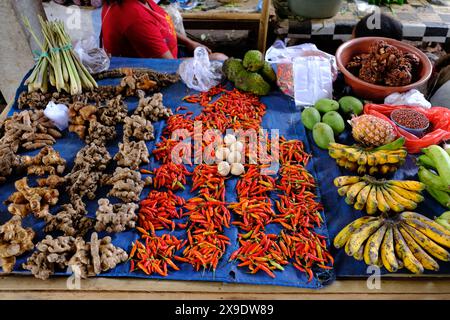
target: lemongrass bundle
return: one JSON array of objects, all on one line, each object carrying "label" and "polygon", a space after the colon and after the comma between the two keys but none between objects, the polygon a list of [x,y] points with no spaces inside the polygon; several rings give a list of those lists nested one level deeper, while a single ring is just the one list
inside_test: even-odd
[{"label": "lemongrass bundle", "polygon": [[37,61],[31,75],[26,79],[25,83],[28,87],[29,92],[36,91],[47,92],[50,86],[55,88],[59,92],[63,90],[73,95],[81,94],[85,90],[92,90],[97,87],[97,83],[75,54],[73,50],[71,40],[64,27],[64,24],[60,21],[45,21],[39,16],[40,23],[44,37],[44,42],[39,41],[31,27],[28,19],[24,19],[24,23],[27,28],[42,51],[37,58]]}]

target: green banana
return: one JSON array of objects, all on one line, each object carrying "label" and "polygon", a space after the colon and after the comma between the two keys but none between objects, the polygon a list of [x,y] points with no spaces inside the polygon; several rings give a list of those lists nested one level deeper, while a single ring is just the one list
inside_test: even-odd
[{"label": "green banana", "polygon": [[434,188],[430,186],[427,186],[426,189],[431,196],[443,206],[450,209],[450,194],[449,194],[445,192]]},{"label": "green banana", "polygon": [[436,169],[439,174],[440,179],[447,185],[450,185],[450,156],[444,149],[437,145],[433,145],[423,149],[422,150],[427,156],[431,158],[436,165]]},{"label": "green banana", "polygon": [[450,185],[446,185],[440,178],[440,177],[429,170],[422,166],[420,166],[418,172],[418,176],[420,181],[428,186],[432,187],[432,188],[446,192],[450,192]]},{"label": "green banana", "polygon": [[417,158],[417,164],[421,166],[424,166],[430,168],[436,169],[436,166],[434,162],[431,158],[426,155],[422,155]]},{"label": "green banana", "polygon": [[445,228],[449,230],[450,230],[450,211],[446,211],[448,212],[445,212],[440,216],[435,219],[435,221],[441,225]]}]

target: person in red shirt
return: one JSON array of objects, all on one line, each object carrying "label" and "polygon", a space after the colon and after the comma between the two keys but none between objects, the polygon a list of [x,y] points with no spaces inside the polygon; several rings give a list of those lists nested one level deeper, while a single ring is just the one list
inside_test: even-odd
[{"label": "person in red shirt", "polygon": [[[152,0],[105,0],[102,10],[102,32],[101,36],[104,49],[113,56],[133,57],[144,58],[155,58],[176,59],[178,56],[178,43],[183,44],[189,52],[193,52],[198,46],[205,46],[186,37],[176,33],[174,25],[171,18],[165,11]],[[224,60],[228,57],[219,53],[213,53],[207,48],[210,53],[210,59],[217,60]]]}]

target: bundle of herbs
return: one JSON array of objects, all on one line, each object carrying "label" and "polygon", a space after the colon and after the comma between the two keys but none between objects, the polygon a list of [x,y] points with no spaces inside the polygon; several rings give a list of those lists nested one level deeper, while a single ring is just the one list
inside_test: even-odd
[{"label": "bundle of herbs", "polygon": [[97,87],[97,83],[76,56],[73,50],[71,40],[64,27],[63,21],[44,21],[40,16],[39,19],[44,37],[43,43],[39,40],[32,29],[28,19],[24,19],[24,23],[32,36],[39,46],[42,51],[37,59],[36,64],[31,74],[27,79],[25,83],[28,87],[28,92],[39,91],[46,93],[49,89],[49,85],[55,88],[59,92],[63,90],[73,95],[81,94],[83,90],[92,90]]}]

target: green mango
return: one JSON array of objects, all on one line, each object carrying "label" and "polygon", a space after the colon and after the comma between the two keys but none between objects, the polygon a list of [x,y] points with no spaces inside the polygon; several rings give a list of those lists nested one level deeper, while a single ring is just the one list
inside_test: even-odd
[{"label": "green mango", "polygon": [[331,111],[337,111],[339,108],[339,104],[337,101],[330,99],[321,99],[317,101],[314,106],[319,112],[324,113]]},{"label": "green mango", "polygon": [[335,135],[337,135],[341,133],[345,130],[345,124],[344,120],[340,114],[338,112],[334,111],[328,111],[322,118],[322,122],[328,124],[333,130]]},{"label": "green mango", "polygon": [[321,118],[320,114],[318,110],[312,107],[307,107],[309,108],[305,108],[301,115],[302,122],[304,126],[310,130],[312,130],[315,124],[320,122]]},{"label": "green mango", "polygon": [[320,122],[320,123],[315,124],[312,131],[313,131],[313,138],[315,142],[320,148],[324,149],[328,149],[329,144],[335,142],[333,129],[327,124],[325,123]]}]

